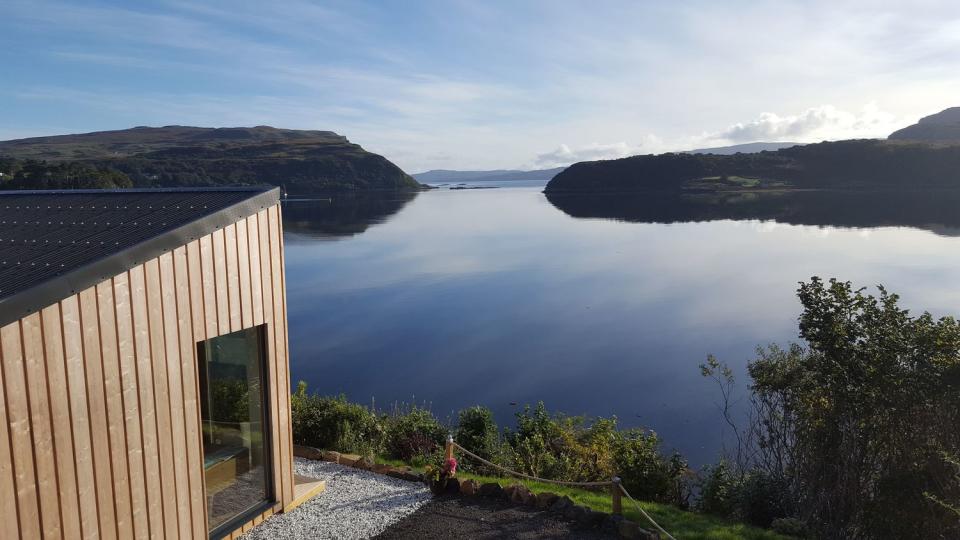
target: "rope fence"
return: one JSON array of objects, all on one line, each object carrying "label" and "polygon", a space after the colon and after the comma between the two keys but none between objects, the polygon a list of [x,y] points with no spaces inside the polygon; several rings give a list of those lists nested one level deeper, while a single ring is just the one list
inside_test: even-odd
[{"label": "rope fence", "polygon": [[565,486],[590,488],[607,487],[611,489],[613,514],[622,515],[622,506],[621,495],[626,495],[635,505],[640,514],[647,520],[660,532],[670,540],[676,540],[651,517],[630,494],[623,486],[620,477],[614,477],[611,481],[588,482],[581,482],[563,481],[541,478],[510,469],[494,463],[479,456],[455,442],[451,434],[447,439],[445,451],[446,458],[453,458],[455,448],[460,450],[465,455],[486,465],[509,475],[534,481],[549,484]]}]

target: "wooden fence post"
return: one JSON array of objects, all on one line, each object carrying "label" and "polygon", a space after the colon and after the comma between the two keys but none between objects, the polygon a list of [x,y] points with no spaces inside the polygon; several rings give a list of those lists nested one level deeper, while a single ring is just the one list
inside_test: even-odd
[{"label": "wooden fence post", "polygon": [[611,482],[612,510],[612,514],[617,515],[622,515],[622,500],[621,481],[620,477],[615,476]]},{"label": "wooden fence post", "polygon": [[453,438],[452,434],[448,434],[445,446],[445,460],[448,459],[454,458]]}]

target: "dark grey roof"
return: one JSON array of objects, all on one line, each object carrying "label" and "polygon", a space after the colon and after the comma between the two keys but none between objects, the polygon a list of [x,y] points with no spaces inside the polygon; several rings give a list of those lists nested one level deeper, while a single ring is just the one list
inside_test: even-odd
[{"label": "dark grey roof", "polygon": [[275,204],[279,199],[278,188],[239,188],[126,190],[22,191],[0,192],[0,327],[5,325],[148,260]]}]

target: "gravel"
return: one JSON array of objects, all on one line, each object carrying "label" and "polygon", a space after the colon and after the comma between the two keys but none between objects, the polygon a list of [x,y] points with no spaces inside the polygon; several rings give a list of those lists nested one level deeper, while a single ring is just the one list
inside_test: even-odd
[{"label": "gravel", "polygon": [[423,484],[401,480],[383,475],[326,462],[295,458],[296,473],[326,481],[326,490],[290,512],[273,516],[245,534],[242,538],[251,540],[262,539],[364,539],[378,535],[389,526],[414,512],[431,499],[431,493]]}]

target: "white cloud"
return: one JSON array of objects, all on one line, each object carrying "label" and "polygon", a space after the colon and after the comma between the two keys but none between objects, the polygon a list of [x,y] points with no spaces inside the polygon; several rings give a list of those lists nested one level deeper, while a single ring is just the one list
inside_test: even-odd
[{"label": "white cloud", "polygon": [[711,138],[729,141],[734,143],[760,141],[786,141],[809,142],[853,138],[870,138],[885,137],[901,126],[897,121],[896,115],[880,110],[876,103],[869,103],[858,113],[845,111],[831,105],[824,105],[810,108],[798,114],[783,116],[769,112],[764,112],[757,118],[748,122],[735,124]]},{"label": "white cloud", "polygon": [[535,166],[539,168],[551,168],[570,165],[574,162],[613,159],[634,155],[640,152],[640,147],[632,147],[624,141],[610,144],[593,143],[583,146],[572,148],[566,144],[562,144],[554,150],[549,152],[540,154],[536,157]]}]

